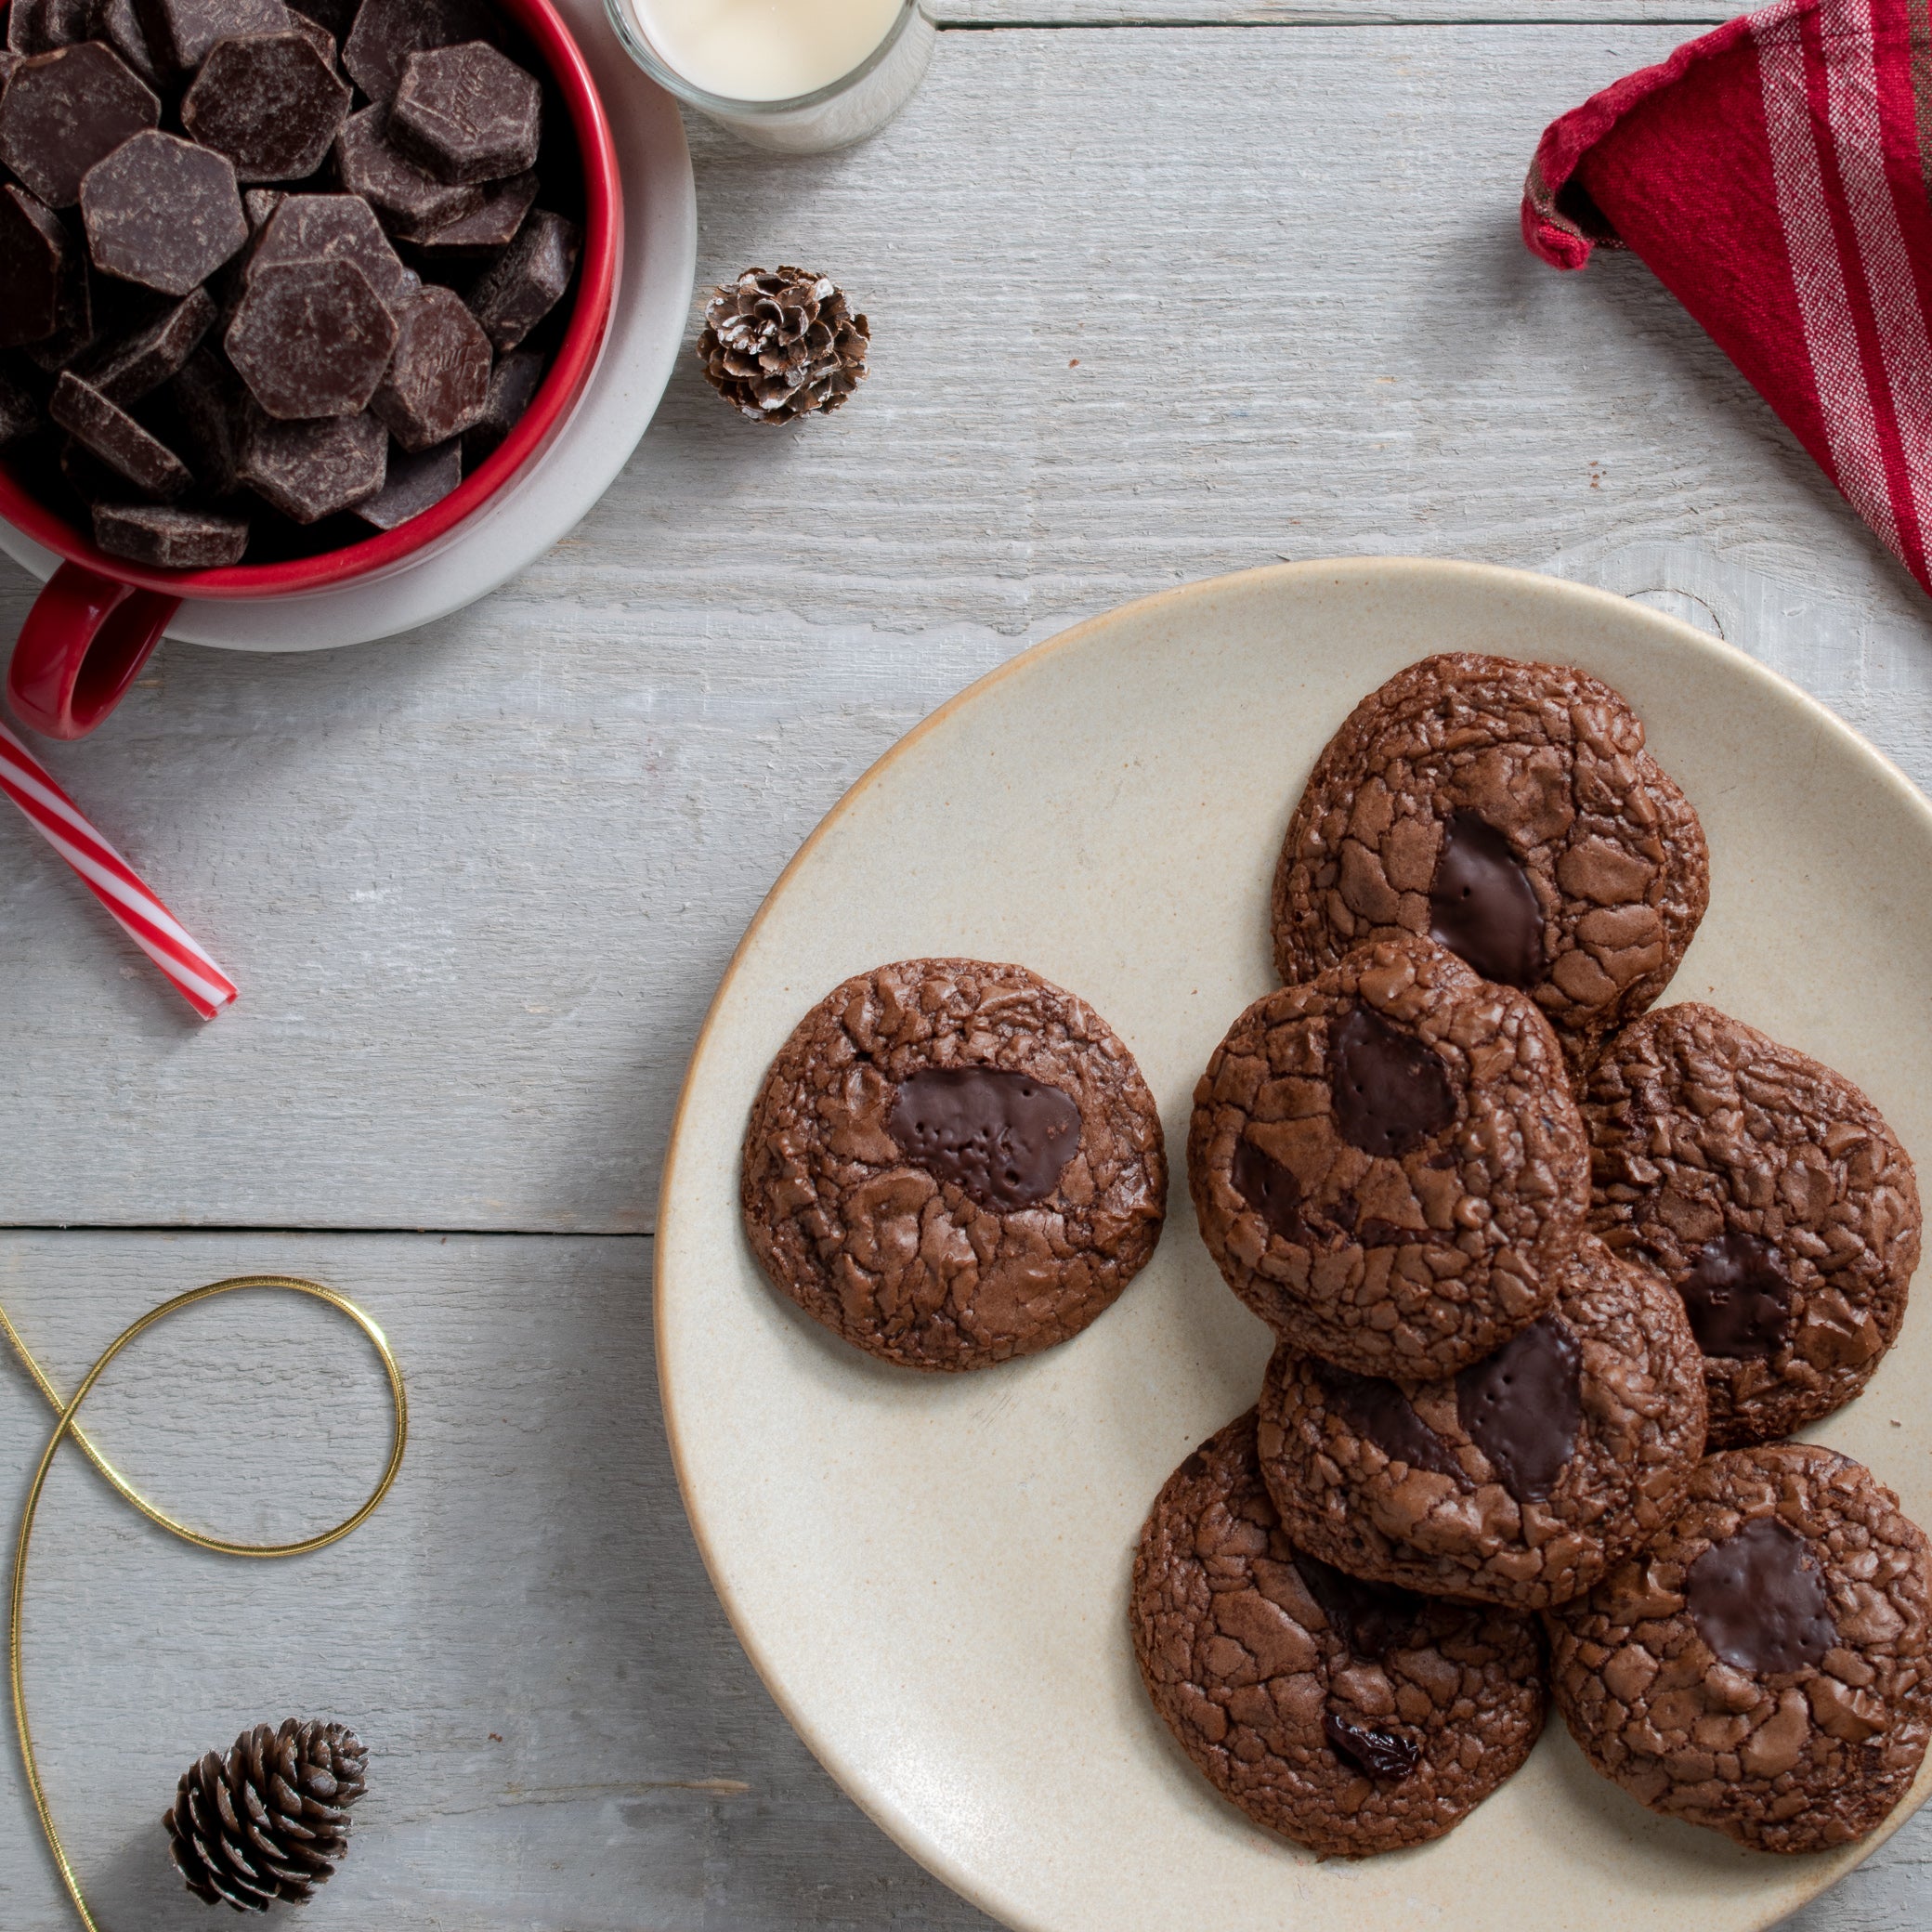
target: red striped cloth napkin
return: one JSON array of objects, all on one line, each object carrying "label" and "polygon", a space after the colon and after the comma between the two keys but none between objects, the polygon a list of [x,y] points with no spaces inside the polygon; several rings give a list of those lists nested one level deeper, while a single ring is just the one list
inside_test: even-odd
[{"label": "red striped cloth napkin", "polygon": [[1521,217],[1531,250],[1560,268],[1581,268],[1599,243],[1634,250],[1740,368],[1875,532],[1929,591],[1932,529],[1932,31],[1927,0],[1780,0],[1677,49],[1665,62],[1625,77],[1548,126],[1529,171]]}]

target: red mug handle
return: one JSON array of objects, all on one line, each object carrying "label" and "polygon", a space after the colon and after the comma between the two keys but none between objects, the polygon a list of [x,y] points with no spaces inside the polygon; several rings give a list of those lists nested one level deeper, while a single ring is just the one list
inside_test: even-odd
[{"label": "red mug handle", "polygon": [[7,677],[7,697],[18,716],[33,729],[59,739],[78,739],[94,730],[114,709],[152,651],[181,599],[115,581],[80,565],[66,561],[43,588],[20,633]]}]

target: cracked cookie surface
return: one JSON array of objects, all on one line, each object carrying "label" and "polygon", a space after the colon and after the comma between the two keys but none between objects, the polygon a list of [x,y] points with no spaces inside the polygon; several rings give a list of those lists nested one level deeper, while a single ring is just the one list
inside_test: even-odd
[{"label": "cracked cookie surface", "polygon": [[1703,1362],[1677,1296],[1658,1276],[1620,1260],[1587,1236],[1563,1273],[1556,1306],[1496,1353],[1452,1377],[1417,1384],[1360,1377],[1277,1347],[1259,1405],[1259,1451],[1264,1476],[1287,1532],[1297,1544],[1351,1573],[1423,1591],[1535,1609],[1575,1596],[1673,1517],[1704,1449]]},{"label": "cracked cookie surface", "polygon": [[742,1155],[741,1200],[747,1236],[772,1283],[835,1334],[884,1360],[928,1371],[969,1369],[1046,1348],[1077,1334],[1111,1303],[1155,1251],[1165,1210],[1167,1168],[1158,1112],[1128,1049],[1087,1004],[1020,966],[933,958],[888,964],[843,982],[804,1017],[774,1061],[752,1106]]},{"label": "cracked cookie surface", "polygon": [[1257,1823],[1325,1855],[1364,1855],[1421,1844],[1448,1832],[1522,1764],[1541,1730],[1545,1706],[1542,1641],[1533,1619],[1494,1608],[1449,1603],[1350,1579],[1291,1547],[1259,1475],[1252,1410],[1190,1454],[1162,1489],[1142,1534],[1133,1572],[1130,1620],[1137,1658],[1149,1695],[1183,1751],[1220,1791]]},{"label": "cracked cookie surface", "polygon": [[1273,885],[1273,954],[1283,979],[1293,983],[1330,968],[1352,946],[1395,932],[1435,935],[1487,976],[1525,990],[1552,1023],[1573,1066],[1587,1066],[1603,1038],[1657,999],[1687,947],[1708,901],[1708,855],[1701,826],[1688,801],[1644,749],[1644,726],[1615,690],[1578,670],[1472,654],[1443,654],[1407,667],[1358,705],[1319,758],[1286,834]]},{"label": "cracked cookie surface", "polygon": [[1627,1559],[1588,1594],[1547,1613],[1555,1700],[1590,1762],[1652,1810],[1712,1828],[1761,1850],[1795,1853],[1850,1843],[1873,1831],[1908,1792],[1932,1733],[1932,1681],[1927,1675],[1928,1577],[1925,1536],[1900,1512],[1897,1497],[1860,1464],[1819,1445],[1782,1444],[1715,1454],[1701,1464],[1677,1519],[1645,1551]]},{"label": "cracked cookie surface", "polygon": [[1921,1245],[1921,1207],[1912,1162],[1868,1097],[1841,1075],[1709,1006],[1687,1002],[1644,1016],[1609,1042],[1582,1095],[1594,1154],[1591,1223],[1609,1244],[1658,1268],[1684,1298],[1705,1357],[1713,1447],[1739,1446],[1782,1436],[1847,1403],[1862,1390],[1899,1331]]},{"label": "cracked cookie surface", "polygon": [[1559,1048],[1547,1025],[1525,995],[1484,981],[1444,948],[1403,934],[1363,946],[1319,978],[1264,996],[1235,1021],[1196,1086],[1188,1147],[1189,1181],[1202,1236],[1231,1288],[1295,1348],[1364,1374],[1432,1378],[1489,1354],[1547,1309],[1556,1295],[1560,1266],[1580,1234],[1587,1202],[1587,1145]]}]

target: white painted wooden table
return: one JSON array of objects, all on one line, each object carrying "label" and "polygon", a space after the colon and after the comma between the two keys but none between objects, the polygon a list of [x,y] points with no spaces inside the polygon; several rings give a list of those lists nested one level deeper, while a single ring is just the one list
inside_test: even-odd
[{"label": "white painted wooden table", "polygon": [[[580,531],[481,607],[404,640],[304,659],[252,659],[169,645],[109,727],[47,759],[244,984],[241,1006],[202,1029],[20,826],[0,827],[0,1299],[67,1383],[134,1312],[214,1275],[281,1269],[324,1278],[364,1301],[398,1344],[418,1408],[413,1451],[393,1499],[352,1541],[305,1562],[256,1567],[196,1557],[131,1521],[77,1465],[55,1476],[29,1599],[30,1677],[52,1792],[111,1932],[203,1924],[163,1866],[155,1819],[186,1759],[258,1718],[312,1710],[356,1722],[378,1750],[355,1854],[305,1923],[476,1932],[985,1925],[875,1832],[808,1758],[738,1653],[695,1557],[660,1435],[647,1318],[655,1182],[680,1072],[722,965],[762,894],[842,789],[922,713],[1022,647],[1130,595],[1283,556],[1407,553],[1479,557],[1592,580],[1692,617],[1797,679],[1932,785],[1932,611],[1709,342],[1631,259],[1559,278],[1521,251],[1515,215],[1524,165],[1546,120],[1722,15],[1660,0],[1393,0],[1369,7],[1166,0],[1152,20],[1109,0],[953,0],[929,83],[901,121],[865,149],[810,163],[768,161],[695,125],[705,281],[784,258],[832,272],[873,320],[874,373],[841,415],[776,437],[725,413],[685,359],[638,458]],[[313,1524],[352,1500],[381,1453],[381,1383],[352,1336],[303,1308],[220,1306],[155,1337],[100,1395],[97,1434],[158,1491],[244,1536]],[[1932,1816],[1795,1922],[1806,1932],[1899,1932],[1932,1922]],[[48,1932],[68,1923],[9,1755],[0,1765],[0,1926]],[[16,1508],[46,1420],[14,1372],[0,1375],[0,1458]],[[13,634],[32,589],[0,566],[0,633]]]}]

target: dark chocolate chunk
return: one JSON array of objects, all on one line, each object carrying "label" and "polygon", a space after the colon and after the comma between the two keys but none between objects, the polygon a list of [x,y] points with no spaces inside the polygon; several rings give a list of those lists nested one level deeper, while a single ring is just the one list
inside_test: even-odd
[{"label": "dark chocolate chunk", "polygon": [[231,163],[223,156],[170,135],[150,131],[135,136],[88,173],[80,200],[94,264],[103,271],[178,297],[204,281],[246,242],[248,231]]},{"label": "dark chocolate chunk", "polygon": [[541,142],[542,92],[538,80],[486,42],[481,41],[411,54],[390,106],[389,134],[396,145],[441,180],[482,184],[534,168]]},{"label": "dark chocolate chunk", "polygon": [[353,506],[380,490],[385,479],[388,437],[379,421],[368,414],[297,422],[279,422],[257,410],[248,413],[242,433],[237,477],[279,512],[303,526]]},{"label": "dark chocolate chunk", "polygon": [[1792,1313],[1792,1284],[1776,1249],[1749,1234],[1732,1233],[1705,1243],[1678,1288],[1701,1350],[1707,1356],[1739,1359],[1768,1359],[1776,1355],[1788,1340]]},{"label": "dark chocolate chunk", "polygon": [[406,307],[422,286],[421,278],[404,266],[366,201],[352,195],[299,195],[289,197],[273,214],[248,266],[248,273],[281,262],[328,259],[350,260],[361,269],[380,299],[396,313]]},{"label": "dark chocolate chunk", "polygon": [[331,36],[333,42],[339,46],[353,25],[358,9],[358,0],[303,0],[299,7],[292,7],[291,10],[317,24]]},{"label": "dark chocolate chunk", "polygon": [[1379,1661],[1391,1651],[1410,1643],[1425,1607],[1422,1597],[1400,1586],[1374,1582],[1352,1576],[1299,1548],[1293,1557],[1296,1570],[1334,1630],[1354,1653],[1369,1661]]},{"label": "dark chocolate chunk", "polygon": [[205,510],[151,505],[101,503],[93,508],[95,542],[107,553],[159,568],[205,569],[240,564],[247,547],[251,529],[246,519]]},{"label": "dark chocolate chunk", "polygon": [[1505,1488],[1521,1502],[1547,1499],[1573,1456],[1582,1416],[1580,1378],[1581,1351],[1573,1333],[1557,1316],[1546,1314],[1490,1356],[1462,1370],[1456,1377],[1457,1414],[1464,1429],[1495,1468]]},{"label": "dark chocolate chunk", "polygon": [[472,472],[500,447],[530,405],[543,379],[548,361],[541,353],[520,348],[498,359],[492,368],[483,412],[463,437],[464,463]]},{"label": "dark chocolate chunk", "polygon": [[281,189],[253,187],[244,189],[242,196],[244,214],[252,236],[258,235],[288,196]]},{"label": "dark chocolate chunk", "polygon": [[561,215],[540,209],[532,213],[503,256],[481,276],[468,296],[470,305],[499,353],[514,348],[562,297],[574,272],[582,236],[580,228]]},{"label": "dark chocolate chunk", "polygon": [[1379,1377],[1364,1376],[1323,1363],[1317,1372],[1328,1403],[1357,1434],[1375,1443],[1391,1460],[1463,1481],[1463,1474],[1449,1447],[1421,1417],[1397,1383]]},{"label": "dark chocolate chunk", "polygon": [[57,462],[61,476],[76,498],[90,508],[100,503],[127,503],[137,496],[128,479],[101,461],[72,436],[65,437]]},{"label": "dark chocolate chunk", "polygon": [[130,137],[155,126],[161,114],[159,98],[104,43],[84,42],[22,61],[0,95],[0,159],[25,187],[51,208],[71,207],[80,197],[84,176]]},{"label": "dark chocolate chunk", "polygon": [[1400,1156],[1450,1124],[1456,1118],[1456,1103],[1447,1071],[1440,1056],[1420,1040],[1394,1029],[1371,1009],[1358,1005],[1329,1030],[1328,1057],[1332,1102],[1338,1129],[1351,1144],[1373,1155]]},{"label": "dark chocolate chunk", "polygon": [[180,495],[193,482],[189,471],[171,450],[133,418],[71,371],[62,372],[48,405],[48,415],[87,449],[149,495],[163,499]]},{"label": "dark chocolate chunk", "polygon": [[0,48],[0,88],[3,88],[14,72],[22,62],[24,57],[5,48]]},{"label": "dark chocolate chunk", "polygon": [[43,416],[37,400],[27,387],[4,370],[0,368],[0,448],[37,431],[43,425]]},{"label": "dark chocolate chunk", "polygon": [[943,1182],[952,1182],[984,1207],[1001,1213],[1035,1205],[1053,1194],[1062,1170],[1079,1147],[1082,1116],[1069,1095],[1023,1072],[985,1067],[920,1069],[898,1083],[886,1129],[909,1160]]},{"label": "dark chocolate chunk", "polygon": [[411,244],[436,259],[492,255],[510,245],[534,202],[540,181],[533,171],[486,186],[481,207],[442,227],[410,236]]},{"label": "dark chocolate chunk", "polygon": [[49,373],[59,372],[93,348],[102,333],[97,308],[95,283],[85,250],[71,223],[60,223],[65,243],[59,269],[56,306],[56,325],[53,333],[26,346],[25,351],[30,359]]},{"label": "dark chocolate chunk", "polygon": [[215,43],[239,36],[279,32],[285,28],[287,9],[281,0],[134,0],[156,61],[173,75],[185,75],[198,69]]},{"label": "dark chocolate chunk", "polygon": [[1302,1191],[1296,1176],[1245,1136],[1234,1150],[1231,1175],[1236,1190],[1273,1233],[1293,1244],[1308,1245],[1312,1236],[1301,1214]]},{"label": "dark chocolate chunk", "polygon": [[364,0],[344,44],[343,59],[351,77],[372,101],[385,105],[396,92],[409,57],[415,52],[479,40],[495,41],[502,36],[493,10],[480,0]]},{"label": "dark chocolate chunk", "polygon": [[229,157],[240,182],[294,180],[313,173],[326,158],[348,113],[352,89],[335,74],[328,59],[300,32],[294,30],[222,41],[212,49],[180,103],[182,125],[196,141]]},{"label": "dark chocolate chunk", "polygon": [[1543,917],[1527,872],[1505,836],[1470,810],[1459,810],[1447,819],[1430,890],[1431,936],[1490,981],[1521,988],[1532,987],[1544,976]]},{"label": "dark chocolate chunk", "polygon": [[1823,1579],[1798,1535],[1773,1516],[1753,1518],[1725,1540],[1705,1549],[1690,1566],[1685,1586],[1686,1602],[1700,1637],[1720,1659],[1739,1669],[1760,1674],[1787,1673],[1819,1665],[1838,1641]]},{"label": "dark chocolate chunk", "polygon": [[459,435],[481,416],[487,398],[491,359],[488,339],[462,299],[450,289],[425,286],[398,318],[394,352],[370,405],[405,450],[417,453]]},{"label": "dark chocolate chunk", "polygon": [[25,57],[44,54],[89,38],[89,0],[11,0],[7,20],[6,46],[10,52]]},{"label": "dark chocolate chunk", "polygon": [[398,343],[398,323],[353,261],[336,258],[279,262],[252,268],[245,293],[223,340],[228,358],[264,411],[280,421],[353,416],[369,405]]},{"label": "dark chocolate chunk", "polygon": [[88,37],[110,45],[133,72],[159,94],[165,87],[167,79],[150,46],[132,0],[97,0]]},{"label": "dark chocolate chunk", "polygon": [[198,286],[137,333],[102,351],[96,351],[77,372],[112,402],[125,407],[150,393],[178,372],[213,324],[218,309],[205,290]]},{"label": "dark chocolate chunk", "polygon": [[338,39],[328,28],[304,13],[290,7],[287,11],[289,30],[300,33],[322,57],[332,74],[341,76]]},{"label": "dark chocolate chunk", "polygon": [[366,199],[392,232],[406,236],[436,229],[479,209],[484,191],[476,186],[439,182],[397,149],[386,137],[386,110],[378,105],[349,115],[336,139],[334,149],[336,166],[344,189]]},{"label": "dark chocolate chunk", "polygon": [[241,438],[245,409],[245,392],[228,366],[211,349],[197,350],[168,386],[167,398],[179,425],[184,445],[199,481],[214,494],[226,494],[236,487]]},{"label": "dark chocolate chunk", "polygon": [[1412,1775],[1420,1761],[1420,1746],[1413,1740],[1390,1731],[1356,1723],[1329,1709],[1324,1716],[1324,1735],[1330,1747],[1340,1756],[1377,1782],[1399,1782]]},{"label": "dark chocolate chunk", "polygon": [[41,341],[53,334],[59,321],[62,281],[70,255],[77,253],[65,229],[48,208],[25,189],[10,183],[0,186],[0,288],[7,292],[0,305],[0,347]]},{"label": "dark chocolate chunk", "polygon": [[461,447],[454,441],[413,454],[392,452],[384,487],[376,495],[356,505],[354,514],[378,529],[389,530],[413,518],[450,493],[462,480],[463,467]]}]

